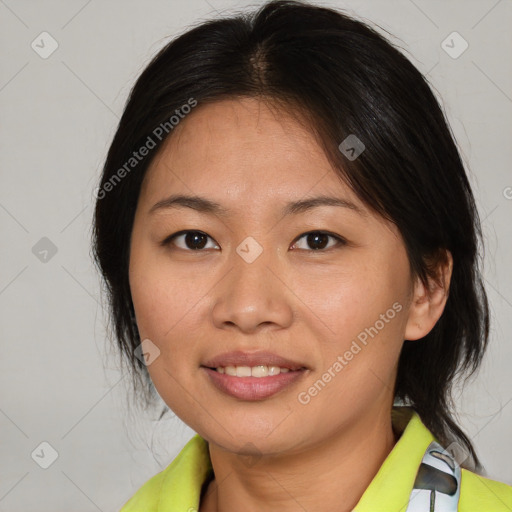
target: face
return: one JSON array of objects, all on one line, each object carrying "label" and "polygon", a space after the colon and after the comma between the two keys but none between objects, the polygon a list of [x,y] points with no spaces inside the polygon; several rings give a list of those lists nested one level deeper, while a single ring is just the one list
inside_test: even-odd
[{"label": "face", "polygon": [[[371,212],[339,177],[310,132],[284,111],[278,114],[256,99],[228,100],[198,107],[175,128],[147,172],[138,202],[131,240],[129,279],[140,336],[156,356],[147,369],[161,398],[183,421],[209,441],[233,453],[253,444],[262,453],[293,452],[322,442],[331,435],[391,408],[397,363],[409,316],[413,284],[403,240],[394,226]],[[170,196],[197,196],[213,203],[186,200],[170,202]],[[333,200],[310,202],[319,196]]]}]

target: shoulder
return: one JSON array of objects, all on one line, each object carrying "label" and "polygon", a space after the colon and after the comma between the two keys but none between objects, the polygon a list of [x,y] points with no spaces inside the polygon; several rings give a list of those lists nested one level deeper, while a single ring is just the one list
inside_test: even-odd
[{"label": "shoulder", "polygon": [[123,506],[120,512],[150,511],[156,511],[160,497],[163,484],[165,477],[169,470],[169,467],[168,467],[152,477],[143,484],[136,492]]},{"label": "shoulder", "polygon": [[205,440],[196,434],[185,446],[173,461],[164,469],[146,481],[124,505],[120,512],[155,512],[159,510],[187,510],[198,505],[201,487],[211,471],[211,465],[208,452],[208,446]]},{"label": "shoulder", "polygon": [[506,484],[501,482],[489,479],[468,470],[462,468],[461,483],[461,490],[459,506],[459,511],[462,512],[484,511],[489,512],[510,512],[512,509],[512,486]]}]

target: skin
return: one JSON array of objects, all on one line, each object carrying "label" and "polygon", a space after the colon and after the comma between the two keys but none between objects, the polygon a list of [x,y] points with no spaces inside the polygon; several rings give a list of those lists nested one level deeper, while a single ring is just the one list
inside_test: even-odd
[{"label": "skin", "polygon": [[[199,507],[201,512],[298,510],[349,511],[355,506],[396,442],[390,418],[398,358],[404,339],[415,340],[427,335],[445,308],[452,262],[440,269],[441,282],[425,286],[411,275],[404,243],[396,227],[370,211],[336,173],[310,131],[284,111],[277,113],[258,99],[247,98],[200,105],[177,126],[149,168],[141,190],[132,233],[129,276],[131,291],[141,339],[149,338],[161,352],[147,368],[161,398],[186,423],[208,441],[215,477]],[[216,389],[200,366],[206,359],[230,350],[267,350],[302,363],[308,368],[299,382],[264,400],[252,402],[235,399]],[[402,308],[307,405],[299,402],[297,394],[308,390],[366,328],[371,326],[397,302]],[[184,207],[149,211],[154,204],[174,193],[203,196],[230,210],[222,217]],[[321,195],[334,196],[349,201],[361,210],[327,205],[284,217],[280,211],[287,202]],[[170,235],[185,229],[207,233],[205,249],[192,250],[181,235],[165,246],[159,244]],[[256,260],[248,264],[235,250],[247,236],[253,237],[264,250]],[[347,241],[341,245],[333,238],[324,238],[325,249],[315,249],[303,234],[312,231],[329,231]]]}]

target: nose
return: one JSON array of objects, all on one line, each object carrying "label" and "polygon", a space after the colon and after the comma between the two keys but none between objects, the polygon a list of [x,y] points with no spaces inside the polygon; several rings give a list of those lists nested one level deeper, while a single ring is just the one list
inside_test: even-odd
[{"label": "nose", "polygon": [[212,310],[213,322],[216,327],[222,329],[237,329],[247,334],[253,333],[263,330],[276,330],[288,327],[293,321],[293,309],[290,301],[293,296],[287,285],[286,277],[275,261],[271,262],[270,251],[265,250],[256,260],[249,263],[237,254],[233,254],[233,267],[227,275],[215,288],[216,294]]}]

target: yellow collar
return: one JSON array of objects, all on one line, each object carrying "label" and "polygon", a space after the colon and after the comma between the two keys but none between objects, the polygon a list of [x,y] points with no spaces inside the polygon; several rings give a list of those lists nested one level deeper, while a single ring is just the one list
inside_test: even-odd
[{"label": "yellow collar", "polygon": [[352,512],[366,512],[389,511],[404,512],[407,508],[419,465],[427,448],[431,442],[437,440],[425,426],[416,412],[408,407],[392,407],[392,422],[395,432],[402,432],[401,436],[381,466],[377,473]]},{"label": "yellow collar", "polygon": [[[425,451],[431,441],[436,440],[427,428],[422,423],[419,416],[410,407],[392,407],[392,423],[395,431],[402,434],[352,512],[376,512],[382,510],[405,511],[407,506],[417,471]],[[170,512],[198,510],[201,490],[204,483],[211,478],[212,469],[207,442],[197,433],[185,446],[175,459],[162,471],[146,482],[124,506],[120,512]]]}]

